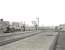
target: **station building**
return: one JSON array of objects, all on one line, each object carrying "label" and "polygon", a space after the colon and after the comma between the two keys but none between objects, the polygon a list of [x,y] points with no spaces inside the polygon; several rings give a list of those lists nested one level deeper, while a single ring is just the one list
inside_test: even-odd
[{"label": "station building", "polygon": [[2,19],[0,19],[0,32],[1,32],[5,31],[8,26],[10,25],[9,22],[10,21],[5,21]]}]

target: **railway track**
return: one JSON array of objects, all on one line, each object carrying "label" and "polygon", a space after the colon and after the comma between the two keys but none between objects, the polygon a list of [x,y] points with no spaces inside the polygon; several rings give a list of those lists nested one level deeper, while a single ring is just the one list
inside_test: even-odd
[{"label": "railway track", "polygon": [[6,36],[0,36],[0,46],[2,46],[16,41],[23,39],[36,35],[40,33],[41,32],[30,32],[32,33],[27,33],[21,34],[23,33],[17,34]]}]

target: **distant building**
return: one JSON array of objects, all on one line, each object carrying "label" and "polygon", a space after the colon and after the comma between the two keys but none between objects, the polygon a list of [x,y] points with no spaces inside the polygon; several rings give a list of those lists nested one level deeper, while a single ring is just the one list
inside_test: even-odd
[{"label": "distant building", "polygon": [[17,22],[13,22],[12,25],[12,27],[16,29],[20,28],[19,25],[19,23]]},{"label": "distant building", "polygon": [[57,26],[57,29],[63,31],[65,31],[65,24],[60,24],[62,25]]},{"label": "distant building", "polygon": [[58,26],[58,29],[63,28],[65,28],[65,24],[62,24]]},{"label": "distant building", "polygon": [[2,19],[0,19],[0,32],[6,30],[6,28],[10,25],[9,22],[10,21],[5,21]]}]

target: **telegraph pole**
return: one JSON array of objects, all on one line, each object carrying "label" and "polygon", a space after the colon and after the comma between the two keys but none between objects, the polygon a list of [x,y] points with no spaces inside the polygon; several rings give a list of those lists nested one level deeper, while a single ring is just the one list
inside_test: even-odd
[{"label": "telegraph pole", "polygon": [[36,30],[39,30],[39,17],[36,17],[36,21],[32,21],[32,24],[34,24]]}]

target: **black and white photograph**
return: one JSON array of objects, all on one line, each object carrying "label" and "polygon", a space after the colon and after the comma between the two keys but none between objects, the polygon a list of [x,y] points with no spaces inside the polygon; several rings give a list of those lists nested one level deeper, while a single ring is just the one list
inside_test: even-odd
[{"label": "black and white photograph", "polygon": [[65,0],[0,0],[0,50],[65,50]]}]

